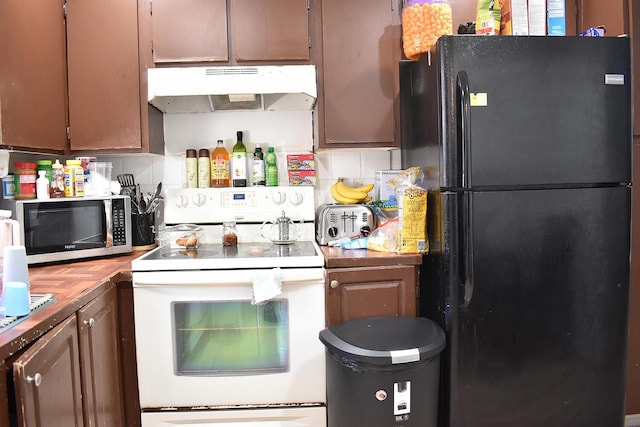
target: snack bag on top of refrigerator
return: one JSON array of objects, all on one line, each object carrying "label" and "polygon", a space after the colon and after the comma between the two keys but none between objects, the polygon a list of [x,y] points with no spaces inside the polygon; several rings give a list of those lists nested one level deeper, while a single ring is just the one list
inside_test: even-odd
[{"label": "snack bag on top of refrigerator", "polygon": [[478,0],[477,6],[476,25],[476,35],[499,35],[501,27],[501,8],[499,0]]}]

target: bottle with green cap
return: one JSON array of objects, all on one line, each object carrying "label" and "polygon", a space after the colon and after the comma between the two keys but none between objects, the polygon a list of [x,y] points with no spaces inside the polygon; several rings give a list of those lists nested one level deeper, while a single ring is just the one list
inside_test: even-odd
[{"label": "bottle with green cap", "polygon": [[268,147],[268,151],[265,157],[266,175],[266,186],[278,186],[278,179],[277,158],[274,147]]}]

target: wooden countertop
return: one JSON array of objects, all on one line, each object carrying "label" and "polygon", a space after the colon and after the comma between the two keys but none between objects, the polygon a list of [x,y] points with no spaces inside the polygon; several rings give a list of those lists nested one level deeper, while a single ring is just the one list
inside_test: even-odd
[{"label": "wooden countertop", "polygon": [[320,246],[325,259],[325,268],[332,268],[359,267],[393,265],[421,265],[423,257],[422,254],[403,254],[380,252],[363,249],[341,249],[336,247],[324,246]]},{"label": "wooden countertop", "polygon": [[37,310],[25,319],[0,333],[0,361],[22,349],[106,290],[110,284],[131,279],[131,260],[140,256],[145,252],[132,252],[132,253],[114,257],[69,263],[29,267],[29,275],[32,294],[52,294],[54,301]]}]

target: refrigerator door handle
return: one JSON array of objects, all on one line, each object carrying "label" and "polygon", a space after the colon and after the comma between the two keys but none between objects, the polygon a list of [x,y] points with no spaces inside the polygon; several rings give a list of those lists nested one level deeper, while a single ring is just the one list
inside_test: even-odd
[{"label": "refrigerator door handle", "polygon": [[[459,168],[461,175],[461,188],[471,190],[471,152],[470,141],[471,137],[470,126],[470,94],[468,77],[466,71],[459,71],[456,82],[457,86],[458,106],[458,119],[459,127],[458,131],[459,145],[461,152]],[[473,223],[471,214],[472,210],[472,199],[470,190],[462,194],[461,212],[462,226],[462,240],[461,245],[462,251],[462,279],[460,301],[462,307],[468,307],[471,302],[473,291]]]},{"label": "refrigerator door handle", "polygon": [[471,189],[471,152],[470,141],[471,137],[470,114],[470,95],[468,74],[464,71],[460,71],[457,75],[456,83],[458,100],[457,123],[459,124],[458,133],[459,146],[461,151],[460,162],[458,168],[461,174],[461,187],[467,189]]}]

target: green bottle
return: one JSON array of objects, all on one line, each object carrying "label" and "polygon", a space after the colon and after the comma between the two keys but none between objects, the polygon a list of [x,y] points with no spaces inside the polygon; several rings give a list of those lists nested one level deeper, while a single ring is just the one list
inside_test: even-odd
[{"label": "green bottle", "polygon": [[278,186],[278,180],[277,159],[276,155],[274,151],[274,147],[268,147],[268,151],[265,157],[266,179],[266,186]]},{"label": "green bottle", "polygon": [[243,131],[237,131],[237,141],[232,150],[231,170],[232,174],[232,187],[247,187],[247,155],[246,148],[243,142]]}]

